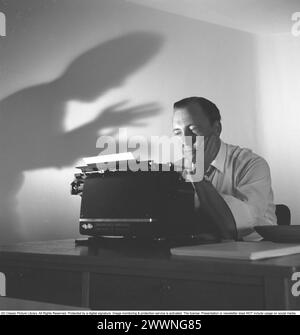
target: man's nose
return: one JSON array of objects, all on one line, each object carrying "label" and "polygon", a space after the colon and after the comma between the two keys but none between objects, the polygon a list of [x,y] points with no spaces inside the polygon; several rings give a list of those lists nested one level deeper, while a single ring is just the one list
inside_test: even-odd
[{"label": "man's nose", "polygon": [[195,143],[196,139],[196,135],[189,129],[185,129],[184,132],[184,136],[183,141],[184,145],[192,146]]}]

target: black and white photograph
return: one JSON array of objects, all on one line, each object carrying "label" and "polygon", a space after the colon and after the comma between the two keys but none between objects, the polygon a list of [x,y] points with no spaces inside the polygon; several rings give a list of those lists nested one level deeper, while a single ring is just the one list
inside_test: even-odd
[{"label": "black and white photograph", "polygon": [[[300,0],[0,0],[0,315],[98,314],[94,330],[130,333],[139,330],[179,331],[183,334],[199,332],[205,323],[204,315],[298,315],[300,305]],[[147,315],[140,321],[128,317]]]}]

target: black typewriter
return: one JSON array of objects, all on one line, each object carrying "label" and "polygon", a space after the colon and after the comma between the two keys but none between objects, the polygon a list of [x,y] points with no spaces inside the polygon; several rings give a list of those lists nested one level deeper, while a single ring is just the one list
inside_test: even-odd
[{"label": "black typewriter", "polygon": [[192,185],[184,180],[179,170],[172,164],[158,164],[151,161],[139,162],[143,168],[136,171],[131,170],[127,162],[120,167],[119,162],[115,166],[104,169],[94,164],[78,167],[83,171],[75,175],[76,179],[72,183],[72,194],[81,194],[80,220],[79,218],[80,234],[95,237],[116,237],[142,239],[171,239],[192,236],[195,232],[194,193]]}]

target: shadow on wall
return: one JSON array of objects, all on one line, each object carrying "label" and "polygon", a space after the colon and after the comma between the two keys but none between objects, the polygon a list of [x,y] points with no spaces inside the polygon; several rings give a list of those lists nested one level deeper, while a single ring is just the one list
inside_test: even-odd
[{"label": "shadow on wall", "polygon": [[104,128],[114,128],[137,125],[139,120],[159,113],[159,107],[153,103],[127,108],[118,103],[99,112],[99,117],[87,124],[68,132],[63,129],[65,103],[71,100],[91,101],[99,97],[107,91],[122,85],[125,79],[141,67],[157,53],[162,44],[162,38],[154,33],[140,32],[126,35],[106,42],[82,54],[72,62],[61,77],[51,82],[27,88],[13,94],[0,101],[0,152],[1,156],[0,171],[0,243],[16,241],[22,239],[16,207],[16,196],[23,183],[25,170],[30,170],[42,168],[62,168],[70,165],[83,156],[99,154],[96,150],[96,142],[100,130]]}]

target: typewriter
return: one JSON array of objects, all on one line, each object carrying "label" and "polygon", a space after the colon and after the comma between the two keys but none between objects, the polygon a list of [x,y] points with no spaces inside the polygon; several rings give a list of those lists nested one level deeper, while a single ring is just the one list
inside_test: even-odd
[{"label": "typewriter", "polygon": [[79,225],[80,234],[95,237],[116,237],[142,239],[168,239],[192,236],[195,232],[194,193],[192,185],[184,180],[180,172],[172,163],[161,164],[150,161],[136,162],[141,168],[134,171],[130,168],[131,159],[126,158],[115,160],[113,164],[104,167],[92,160],[86,159],[87,165],[79,166],[81,173],[75,174],[75,179],[72,183],[72,194],[81,194],[81,201]]}]

